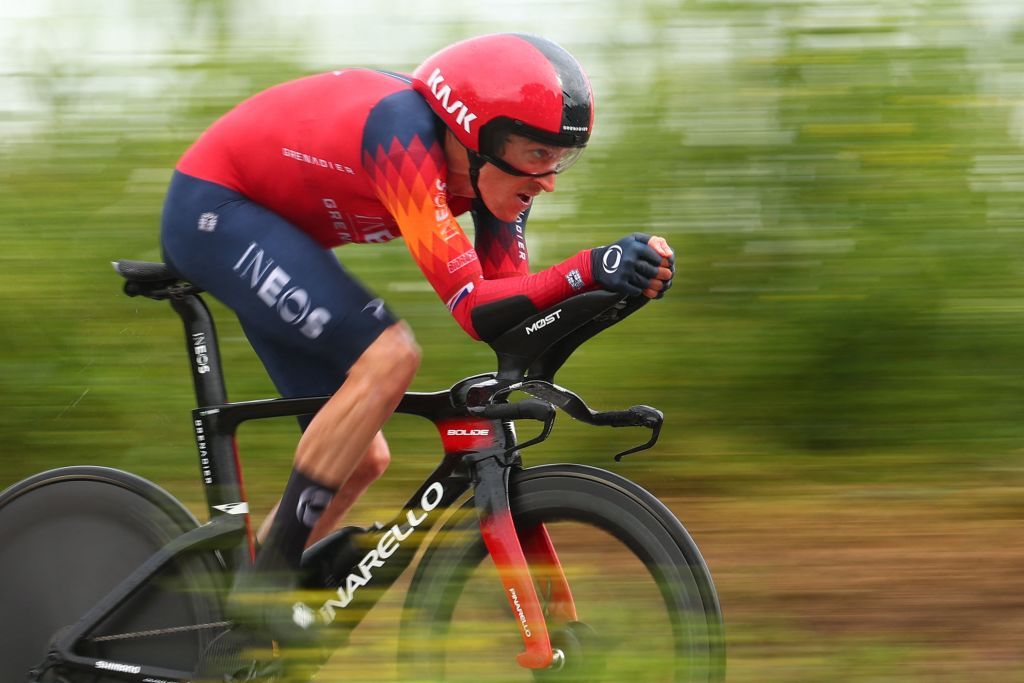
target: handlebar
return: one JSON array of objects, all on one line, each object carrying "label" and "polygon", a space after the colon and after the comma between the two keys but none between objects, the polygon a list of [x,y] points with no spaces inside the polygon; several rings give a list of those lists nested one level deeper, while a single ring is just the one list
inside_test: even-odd
[{"label": "handlebar", "polygon": [[526,399],[519,402],[467,407],[470,414],[486,418],[504,420],[531,419],[545,422],[553,419],[555,412],[555,407],[545,401],[534,399]]},{"label": "handlebar", "polygon": [[[537,443],[547,437],[553,424],[555,407],[560,408],[576,420],[596,426],[627,427],[645,427],[652,430],[651,438],[645,443],[615,455],[617,461],[629,454],[652,447],[657,441],[664,418],[661,412],[649,406],[639,405],[623,410],[599,412],[592,410],[578,395],[553,383],[554,374],[581,344],[644,306],[650,300],[643,296],[630,297],[602,290],[577,295],[523,320],[496,338],[488,341],[498,358],[498,372],[492,376],[470,378],[452,388],[451,395],[453,403],[474,415],[496,419],[532,419],[546,422],[541,436],[517,447],[521,448]],[[535,397],[507,404],[507,396],[515,391],[521,391]]]},{"label": "handlebar", "polygon": [[[540,436],[518,446],[524,448],[546,439],[552,428],[557,406],[576,420],[596,426],[625,427],[644,427],[652,430],[651,438],[647,442],[617,454],[614,460],[619,461],[627,455],[653,447],[659,438],[664,416],[662,412],[650,406],[638,405],[622,410],[594,411],[575,392],[542,380],[530,380],[515,382],[488,377],[481,381],[471,382],[482,378],[476,377],[467,383],[453,387],[451,394],[454,403],[466,409],[469,414],[487,418],[508,420],[521,419],[532,419],[545,422],[545,428]],[[505,403],[506,397],[516,391],[521,391],[534,397],[511,403]]]},{"label": "handlebar", "polygon": [[644,405],[637,405],[624,410],[600,412],[594,415],[594,424],[615,427],[641,426],[653,429],[660,426],[663,419],[663,414],[655,408]]}]

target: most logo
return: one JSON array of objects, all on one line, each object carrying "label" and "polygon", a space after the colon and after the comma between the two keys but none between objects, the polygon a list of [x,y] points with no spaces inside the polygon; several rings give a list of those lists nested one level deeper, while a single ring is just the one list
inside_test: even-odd
[{"label": "most logo", "polygon": [[551,324],[560,319],[560,315],[563,309],[559,309],[544,317],[537,320],[532,324],[524,328],[527,335],[531,334]]}]

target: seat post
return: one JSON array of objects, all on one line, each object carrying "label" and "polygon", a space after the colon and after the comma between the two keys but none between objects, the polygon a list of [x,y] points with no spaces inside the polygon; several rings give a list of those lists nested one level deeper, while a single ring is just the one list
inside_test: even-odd
[{"label": "seat post", "polygon": [[223,404],[227,403],[226,387],[219,354],[219,347],[213,320],[209,310],[205,303],[197,294],[192,293],[170,298],[171,306],[183,321],[188,352],[198,408]]}]

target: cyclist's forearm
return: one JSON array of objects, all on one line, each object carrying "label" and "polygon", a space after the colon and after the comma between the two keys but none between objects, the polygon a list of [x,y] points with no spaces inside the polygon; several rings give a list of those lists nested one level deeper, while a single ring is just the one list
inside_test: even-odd
[{"label": "cyclist's forearm", "polygon": [[470,284],[468,293],[451,308],[455,320],[475,339],[489,340],[524,318],[582,292],[592,289],[596,286],[591,273],[591,260],[589,250],[583,250],[572,257],[535,274],[489,280],[480,279]]}]

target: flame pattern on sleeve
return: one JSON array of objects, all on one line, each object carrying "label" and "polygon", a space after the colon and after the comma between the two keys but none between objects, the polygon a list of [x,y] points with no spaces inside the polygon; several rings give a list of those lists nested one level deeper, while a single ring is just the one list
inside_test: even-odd
[{"label": "flame pattern on sleeve", "polygon": [[379,145],[372,155],[364,150],[364,164],[378,197],[395,219],[411,254],[431,285],[443,301],[447,301],[466,285],[482,278],[482,270],[476,252],[448,206],[445,192],[443,151],[436,141],[428,149],[417,135],[406,146],[395,136],[387,148]]}]

